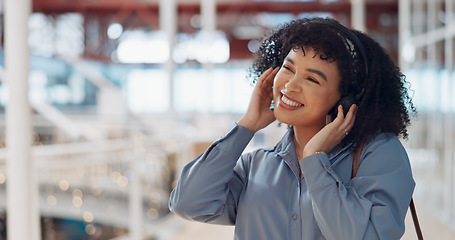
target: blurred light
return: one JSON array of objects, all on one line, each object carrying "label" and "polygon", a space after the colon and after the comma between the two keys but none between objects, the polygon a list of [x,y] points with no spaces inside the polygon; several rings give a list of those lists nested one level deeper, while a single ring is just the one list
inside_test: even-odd
[{"label": "blurred light", "polygon": [[156,199],[154,200],[160,201],[162,196],[161,195],[159,192],[154,192],[150,193],[149,197],[151,200]]},{"label": "blurred light", "polygon": [[406,42],[408,43],[405,43],[401,52],[404,60],[408,63],[413,63],[415,59],[415,55],[416,51],[415,48],[411,42]]},{"label": "blurred light", "polygon": [[67,180],[63,179],[59,181],[59,186],[61,190],[66,191],[69,189],[69,182]]},{"label": "blurred light", "polygon": [[228,61],[230,52],[229,43],[226,38],[223,32],[217,31],[212,34],[204,31],[200,31],[196,36],[195,41],[194,51],[195,55],[193,56],[198,62],[203,63],[210,63],[208,62],[217,63],[224,63]]},{"label": "blurred light", "polygon": [[71,95],[71,102],[74,104],[82,104],[84,101],[86,94],[85,87],[85,79],[82,75],[75,72],[76,73],[71,74],[71,75],[68,80],[68,85],[70,89]]},{"label": "blurred light", "polygon": [[192,27],[196,29],[201,28],[202,24],[201,23],[201,16],[198,14],[191,16],[191,18],[190,23]]},{"label": "blurred light", "polygon": [[79,189],[75,189],[73,192],[73,196],[82,198],[83,195],[81,190]]},{"label": "blurred light", "polygon": [[87,211],[83,213],[83,218],[85,222],[93,222],[94,217],[92,213],[88,211]]},{"label": "blurred light", "polygon": [[81,207],[83,202],[81,197],[77,196],[74,196],[72,200],[72,203],[74,207],[79,208]]},{"label": "blurred light", "polygon": [[134,180],[135,175],[134,171],[133,171],[129,169],[124,172],[124,176],[129,180],[131,181]]},{"label": "blurred light", "polygon": [[439,78],[440,83],[438,84],[440,87],[440,93],[439,93],[441,101],[440,102],[440,108],[442,112],[446,113],[450,113],[451,111],[451,107],[452,91],[450,81],[452,80],[451,77],[451,72],[444,70],[440,72],[440,76],[434,76]]},{"label": "blurred light", "polygon": [[248,43],[248,48],[250,52],[255,53],[259,48],[261,44],[260,41],[256,40],[250,40]]},{"label": "blurred light", "polygon": [[135,113],[154,112],[164,112],[168,110],[170,102],[164,100],[169,98],[169,93],[170,95],[169,73],[163,69],[150,69],[145,70],[134,70],[129,73],[126,85],[126,89],[127,103],[130,110]]},{"label": "blurred light", "polygon": [[159,200],[155,199],[153,200],[151,200],[150,205],[153,206],[154,206],[154,208],[158,210],[161,209],[161,202]]},{"label": "blurred light", "polygon": [[117,184],[121,187],[127,187],[128,185],[128,179],[124,176],[120,176],[117,181]]},{"label": "blurred light", "polygon": [[268,28],[274,28],[278,25],[280,25],[288,22],[294,19],[296,17],[292,14],[288,13],[259,13],[254,17],[253,22],[254,24]]},{"label": "blurred light", "polygon": [[34,13],[30,15],[28,22],[29,34],[28,41],[30,48],[32,54],[48,57],[50,57],[61,54],[63,55],[80,56],[84,50],[84,29],[83,25],[84,19],[82,15],[77,13],[71,13],[61,14],[51,18],[42,13]]},{"label": "blurred light", "polygon": [[127,63],[163,63],[167,61],[170,56],[170,52],[168,40],[165,33],[160,31],[149,33],[139,31],[129,32],[127,36],[125,31],[124,36],[117,48],[117,57],[120,62]]},{"label": "blurred light", "polygon": [[79,56],[83,53],[85,48],[84,23],[84,18],[82,14],[76,13],[67,13],[56,16],[56,21],[52,23],[55,27],[55,33],[54,39],[51,43],[54,45],[56,53],[54,54],[59,54],[69,56]]},{"label": "blurred light", "polygon": [[[47,99],[47,93],[48,81],[47,74],[43,71],[38,71],[34,70],[36,71],[31,71],[29,75],[29,85],[30,83],[29,91],[29,95],[31,100],[34,101],[46,101]],[[63,102],[66,102],[66,97],[61,98],[60,96],[60,99],[64,99]],[[59,94],[61,93],[56,93]]]},{"label": "blurred light", "polygon": [[51,195],[49,197],[48,195],[47,201],[50,206],[55,206],[57,204],[57,200],[55,196]]},{"label": "blurred light", "polygon": [[102,192],[102,188],[98,187],[92,187],[91,190],[92,195],[96,196],[100,196]]},{"label": "blurred light", "polygon": [[70,90],[67,85],[60,84],[56,84],[48,88],[48,91],[49,101],[58,104],[64,105],[70,103],[71,99],[71,94]]},{"label": "blurred light", "polygon": [[10,93],[8,86],[4,81],[0,86],[0,104],[4,106],[8,104],[9,96],[9,91]]},{"label": "blurred light", "polygon": [[112,172],[110,176],[111,176],[112,181],[117,182],[119,177],[121,176],[121,173],[115,171],[113,172]]},{"label": "blurred light", "polygon": [[4,184],[6,179],[5,175],[2,173],[0,173],[0,184]]},{"label": "blurred light", "polygon": [[177,35],[178,42],[175,47],[172,58],[177,63],[183,63],[188,60],[195,60],[201,63],[224,63],[228,61],[230,56],[230,47],[229,43],[223,31],[216,31],[212,33],[204,31],[199,31],[193,36],[186,34],[181,34]]},{"label": "blurred light", "polygon": [[108,27],[107,34],[110,39],[116,39],[120,37],[123,33],[123,26],[121,24],[117,23],[113,23]]},{"label": "blurred light", "polygon": [[193,39],[191,35],[189,34],[184,33],[180,33],[176,35],[177,41],[177,43],[174,49],[172,59],[178,64],[179,64],[183,63],[189,59],[191,54],[190,55],[191,50],[190,50],[193,44]]},{"label": "blurred light", "polygon": [[261,38],[264,34],[263,29],[259,27],[255,26],[238,26],[233,29],[233,33],[236,38],[244,40],[249,39],[257,39]]},{"label": "blurred light", "polygon": [[245,68],[231,68],[217,68],[210,71],[201,71],[198,69],[181,69],[175,72],[174,78],[175,84],[175,96],[179,96],[175,100],[175,109],[178,111],[189,111],[202,112],[206,111],[221,112],[241,112],[246,111],[247,106],[244,102],[248,102],[251,95],[252,87],[245,81],[249,81],[245,77],[247,73]]},{"label": "blurred light", "polygon": [[29,30],[28,41],[31,53],[36,54],[42,56],[51,57],[55,52],[55,48],[53,39],[55,35],[55,28],[46,15],[42,13],[34,13],[29,16],[28,25]]},{"label": "blurred light", "polygon": [[158,218],[159,215],[157,209],[153,208],[149,208],[147,211],[147,216],[148,218],[153,220]]},{"label": "blurred light", "polygon": [[229,42],[225,39],[220,38],[215,40],[212,44],[210,48],[210,52],[212,53],[209,59],[210,62],[217,63],[225,63],[229,60],[230,54],[230,47]]},{"label": "blurred light", "polygon": [[95,235],[96,231],[96,227],[91,224],[87,224],[85,228],[85,232],[89,235],[91,236]]}]

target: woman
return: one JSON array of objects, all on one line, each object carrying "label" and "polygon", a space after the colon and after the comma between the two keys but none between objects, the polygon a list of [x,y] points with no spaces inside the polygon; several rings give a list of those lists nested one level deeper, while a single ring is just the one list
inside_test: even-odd
[{"label": "woman", "polygon": [[[248,240],[313,239],[398,239],[404,234],[404,219],[415,186],[407,154],[397,137],[407,137],[407,127],[410,123],[409,114],[415,111],[407,92],[404,77],[384,51],[376,42],[364,34],[346,28],[333,19],[314,18],[297,20],[282,26],[265,39],[257,54],[257,59],[252,68],[253,75],[259,76],[247,111],[226,135],[213,143],[206,152],[187,165],[183,170],[177,186],[171,194],[169,205],[171,210],[183,218],[210,223],[235,225],[235,239]],[[276,120],[291,126],[280,142],[274,148],[262,149],[242,155],[243,151],[255,133]],[[359,167],[352,163],[355,153],[359,154]],[[269,108],[272,99],[274,103],[274,111]]]}]

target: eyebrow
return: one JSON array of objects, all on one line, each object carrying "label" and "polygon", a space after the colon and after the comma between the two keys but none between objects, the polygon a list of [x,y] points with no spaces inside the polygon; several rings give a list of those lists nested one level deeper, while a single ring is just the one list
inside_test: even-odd
[{"label": "eyebrow", "polygon": [[295,65],[294,61],[290,58],[286,56],[284,60],[289,62]]},{"label": "eyebrow", "polygon": [[306,70],[313,73],[320,75],[326,82],[327,80],[327,79],[326,75],[322,72],[318,70],[314,69],[311,69],[307,68]]},{"label": "eyebrow", "polygon": [[[327,77],[324,73],[320,71],[315,69],[307,68],[306,70],[310,72],[314,73],[320,76],[326,81],[327,81]],[[295,65],[294,61],[290,58],[289,57],[285,57],[285,61],[287,61],[294,65]]]}]

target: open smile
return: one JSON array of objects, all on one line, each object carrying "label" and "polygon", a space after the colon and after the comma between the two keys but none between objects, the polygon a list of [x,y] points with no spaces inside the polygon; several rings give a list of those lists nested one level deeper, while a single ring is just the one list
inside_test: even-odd
[{"label": "open smile", "polygon": [[281,98],[281,101],[287,105],[294,107],[300,107],[304,105],[300,103],[293,100],[292,100],[285,95],[283,94]]}]

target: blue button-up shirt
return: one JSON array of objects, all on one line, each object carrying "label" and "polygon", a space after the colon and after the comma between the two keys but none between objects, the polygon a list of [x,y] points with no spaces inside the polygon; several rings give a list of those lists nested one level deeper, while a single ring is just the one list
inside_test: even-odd
[{"label": "blue button-up shirt", "polygon": [[360,158],[360,166],[356,176],[351,178],[353,154],[351,145],[335,147],[329,154],[318,153],[300,160],[301,174],[293,140],[293,129],[291,128],[274,148],[258,150],[242,155],[244,150],[253,136],[252,132],[241,126],[235,125],[226,135],[213,143],[206,152],[184,167],[177,186],[171,194],[169,205],[171,211],[184,218],[209,223],[235,225],[235,239],[244,240],[252,240],[343,239],[399,239],[404,232],[404,219],[415,185],[412,176],[409,160],[405,150],[397,137],[392,134],[380,134],[365,143]]}]

